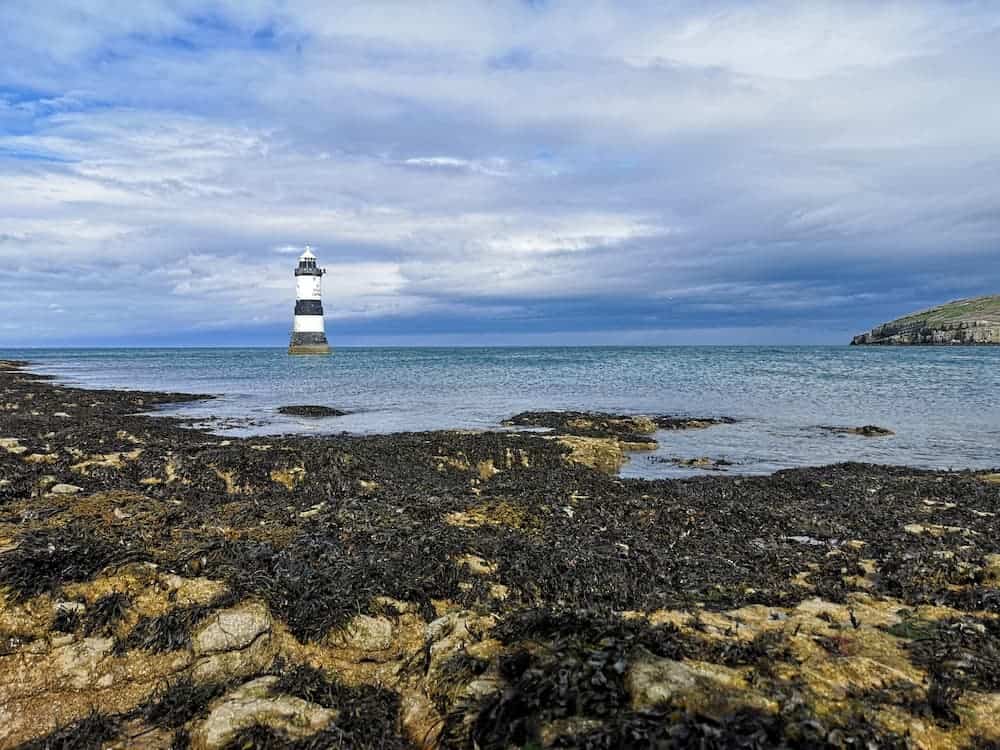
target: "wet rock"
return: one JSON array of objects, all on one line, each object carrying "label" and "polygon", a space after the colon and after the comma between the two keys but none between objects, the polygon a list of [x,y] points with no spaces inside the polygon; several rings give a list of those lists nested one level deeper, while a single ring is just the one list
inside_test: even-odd
[{"label": "wet rock", "polygon": [[697,468],[707,470],[724,471],[729,467],[733,465],[730,461],[723,459],[715,459],[708,457],[682,458],[676,457],[671,458],[651,457],[651,460],[658,463],[671,463],[678,466],[689,468]]},{"label": "wet rock", "polygon": [[874,425],[866,425],[857,427],[822,426],[818,429],[837,434],[845,434],[862,436],[867,437],[882,437],[895,435],[895,432],[887,428]]},{"label": "wet rock", "polygon": [[695,418],[671,416],[660,416],[653,418],[658,429],[667,430],[676,430],[703,429],[718,425],[736,424],[738,420],[728,417],[707,417]]},{"label": "wet rock", "polygon": [[339,712],[299,698],[272,694],[272,688],[279,682],[279,677],[269,676],[251,681],[230,692],[213,703],[208,717],[196,725],[191,732],[191,746],[196,750],[214,750],[225,747],[243,731],[255,727],[266,727],[277,731],[291,739],[302,739],[322,731],[337,718]]},{"label": "wet rock", "polygon": [[657,428],[656,422],[650,417],[638,415],[618,415],[599,412],[555,411],[534,411],[520,413],[501,422],[506,426],[537,427],[548,428],[560,434],[584,437],[617,437],[638,442],[649,441],[641,436],[653,434]]},{"label": "wet rock", "polygon": [[314,418],[343,416],[349,414],[349,412],[326,406],[316,405],[291,405],[279,407],[278,412],[285,415],[309,417]]}]

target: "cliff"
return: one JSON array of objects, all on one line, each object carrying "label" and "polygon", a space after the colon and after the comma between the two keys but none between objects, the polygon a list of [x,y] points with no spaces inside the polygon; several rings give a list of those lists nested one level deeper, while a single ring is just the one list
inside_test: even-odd
[{"label": "cliff", "polygon": [[1000,294],[969,299],[958,300],[926,310],[908,315],[877,327],[868,332],[854,337],[851,345],[1000,345]]}]

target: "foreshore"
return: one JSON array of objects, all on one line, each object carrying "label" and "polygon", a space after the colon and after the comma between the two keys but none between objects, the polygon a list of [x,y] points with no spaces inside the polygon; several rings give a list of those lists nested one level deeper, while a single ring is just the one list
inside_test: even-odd
[{"label": "foreshore", "polygon": [[626,451],[642,449],[655,430],[712,429],[713,421],[547,413],[516,416],[513,424],[549,426],[553,432],[439,432],[365,436],[224,438],[145,411],[201,396],[69,388],[31,372],[28,362],[1,362],[0,372],[0,747],[272,748],[547,747],[997,747],[1000,735],[1000,474],[850,464],[783,471],[767,477],[717,476],[685,480],[624,480],[615,475]]}]

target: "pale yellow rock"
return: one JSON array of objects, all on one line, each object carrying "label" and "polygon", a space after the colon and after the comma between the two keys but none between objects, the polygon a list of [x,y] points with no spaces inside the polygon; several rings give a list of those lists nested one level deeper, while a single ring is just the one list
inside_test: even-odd
[{"label": "pale yellow rock", "polygon": [[224,481],[227,494],[241,494],[244,492],[244,488],[237,483],[235,473],[231,471],[224,471],[215,467],[213,467],[215,474]]},{"label": "pale yellow rock", "polygon": [[78,486],[62,483],[58,483],[49,488],[48,492],[52,494],[63,495],[75,494],[81,492],[82,488]]},{"label": "pale yellow rock", "polygon": [[471,465],[464,453],[460,453],[456,456],[436,456],[438,471],[443,471],[447,468],[454,469],[460,471],[467,471],[471,470]]},{"label": "pale yellow rock", "polygon": [[499,470],[495,467],[492,459],[488,460],[477,463],[477,471],[479,478],[484,482],[499,473]]},{"label": "pale yellow rock", "polygon": [[509,596],[509,587],[503,584],[494,583],[490,585],[489,592],[490,590],[490,596],[495,599],[501,601],[505,601]]},{"label": "pale yellow rock", "polygon": [[93,682],[99,663],[110,654],[114,646],[114,640],[110,638],[86,638],[56,650],[56,658],[53,665],[57,671],[60,681],[75,689],[80,690],[89,687]]},{"label": "pale yellow rock", "polygon": [[289,490],[292,490],[304,480],[306,473],[304,466],[296,466],[294,467],[279,469],[271,469],[270,476],[272,480],[284,486]]},{"label": "pale yellow rock", "polygon": [[17,455],[19,455],[27,452],[28,448],[24,446],[21,446],[19,440],[16,438],[0,438],[0,448],[4,449],[8,452]]},{"label": "pale yellow rock", "polygon": [[331,641],[343,648],[348,648],[366,652],[377,652],[386,651],[392,648],[394,631],[393,624],[388,618],[361,614],[356,616],[341,630],[330,635]]},{"label": "pale yellow rock", "polygon": [[310,518],[318,515],[326,508],[326,502],[322,501],[306,510],[299,513],[299,517],[304,518]]},{"label": "pale yellow rock", "polygon": [[995,583],[1000,581],[1000,554],[990,554],[983,557],[986,564],[984,570],[984,576],[986,580]]},{"label": "pale yellow rock", "polygon": [[973,531],[963,527],[939,525],[935,524],[922,524],[912,523],[907,524],[903,527],[905,532],[911,534],[918,536],[922,536],[941,537],[946,535],[959,534],[966,536],[978,535]]},{"label": "pale yellow rock", "polygon": [[377,491],[381,487],[377,481],[362,480],[358,480],[358,485],[364,494],[371,494]]},{"label": "pale yellow rock", "polygon": [[422,690],[408,690],[402,693],[400,704],[400,720],[405,734],[420,750],[432,750],[438,747],[438,741],[445,723],[433,702]]},{"label": "pale yellow rock", "polygon": [[192,667],[191,674],[196,681],[204,682],[216,680],[229,680],[235,677],[248,677],[266,670],[277,654],[278,644],[272,633],[268,632],[257,637],[247,646],[241,649],[213,653],[199,658]]},{"label": "pale yellow rock", "polygon": [[122,468],[127,461],[133,461],[139,458],[143,451],[143,448],[137,448],[132,451],[126,452],[114,452],[106,454],[100,454],[94,455],[83,461],[74,464],[71,469],[84,475],[89,475],[91,470],[96,467],[103,468]]},{"label": "pale yellow rock", "polygon": [[270,631],[272,626],[272,620],[267,607],[260,603],[253,602],[216,612],[195,633],[192,640],[192,647],[196,657],[214,653],[244,649],[260,636]]},{"label": "pale yellow rock", "polygon": [[[469,611],[456,611],[443,616],[427,625],[425,632],[425,640],[428,645],[428,664],[424,683],[429,695],[448,695],[451,702],[463,697],[474,697],[468,685],[456,684],[452,674],[445,668],[451,658],[461,653],[487,661],[492,660],[502,648],[499,642],[489,638],[488,634],[496,622],[492,616],[481,616]],[[476,686],[472,690],[495,690],[497,685],[487,678],[483,683]]]},{"label": "pale yellow rock", "polygon": [[748,706],[767,711],[776,711],[776,704],[750,688],[742,671],[699,661],[680,661],[657,657],[640,647],[633,655],[632,663],[626,675],[625,684],[634,708],[639,710],[670,702],[682,703],[686,708],[715,716],[727,714],[740,707]]},{"label": "pale yellow rock", "polygon": [[35,464],[48,464],[55,463],[58,459],[58,453],[45,453],[43,454],[35,453],[24,457],[23,460],[28,463]]},{"label": "pale yellow rock", "polygon": [[455,559],[455,563],[460,567],[466,567],[469,571],[475,575],[489,576],[495,574],[497,570],[497,564],[488,561],[481,557],[475,555],[467,554]]},{"label": "pale yellow rock", "polygon": [[278,677],[270,676],[257,679],[243,685],[214,702],[208,716],[191,731],[191,746],[197,750],[216,750],[227,745],[243,730],[255,726],[267,726],[293,739],[307,738],[328,727],[337,718],[337,711],[289,695],[274,695],[271,690],[278,681]]},{"label": "pale yellow rock", "polygon": [[614,438],[602,438],[571,436],[562,436],[557,438],[557,442],[569,448],[570,452],[566,457],[566,461],[590,467],[609,474],[616,474],[628,459],[620,442]]},{"label": "pale yellow rock", "polygon": [[466,511],[458,511],[446,514],[443,520],[449,525],[467,528],[478,528],[484,526],[505,526],[511,528],[521,529],[532,525],[524,510],[505,501],[493,503],[471,508]]}]

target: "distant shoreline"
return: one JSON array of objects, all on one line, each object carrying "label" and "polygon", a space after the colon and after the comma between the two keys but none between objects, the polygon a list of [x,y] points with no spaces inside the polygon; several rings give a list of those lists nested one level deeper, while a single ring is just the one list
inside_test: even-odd
[{"label": "distant shoreline", "polygon": [[853,338],[850,345],[873,346],[985,346],[1000,345],[1000,296],[987,296],[975,298],[958,300],[936,307],[910,314],[891,322],[883,324]]}]

